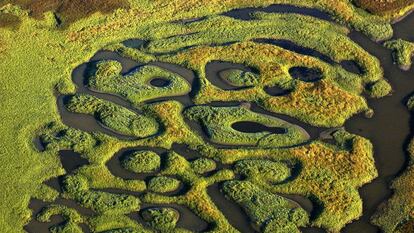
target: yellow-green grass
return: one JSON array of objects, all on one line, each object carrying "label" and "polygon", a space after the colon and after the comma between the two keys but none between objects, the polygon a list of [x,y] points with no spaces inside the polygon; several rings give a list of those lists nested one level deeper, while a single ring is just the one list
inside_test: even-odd
[{"label": "yellow-green grass", "polygon": [[[79,146],[68,140],[62,145],[49,146],[45,152],[39,153],[32,142],[39,130],[51,122],[59,122],[54,126],[60,130],[67,128],[61,125],[54,94],[56,90],[65,93],[74,93],[75,87],[71,82],[70,74],[74,68],[86,61],[98,50],[110,44],[114,44],[130,38],[150,39],[150,29],[167,21],[200,17],[224,12],[235,8],[255,6],[265,6],[275,3],[291,3],[299,6],[314,7],[333,14],[343,23],[352,26],[376,39],[385,39],[391,35],[391,28],[388,21],[357,9],[347,1],[289,1],[265,0],[250,2],[238,0],[219,2],[205,0],[201,1],[130,1],[130,9],[117,10],[108,16],[97,13],[75,22],[66,28],[57,28],[58,23],[52,13],[47,12],[41,20],[30,18],[28,12],[11,5],[6,5],[0,8],[1,13],[13,14],[20,18],[20,26],[12,29],[8,27],[0,28],[0,75],[2,82],[0,89],[0,103],[2,110],[0,115],[1,149],[0,161],[2,165],[0,169],[2,192],[0,207],[0,224],[2,232],[22,232],[22,227],[31,217],[31,212],[27,207],[31,197],[51,200],[53,191],[40,183],[50,178],[65,174],[57,156],[57,149],[69,147],[83,153],[84,157],[88,158],[92,165],[80,171],[83,176],[94,177],[90,185],[96,188],[114,187],[142,191],[146,186],[141,182],[127,181],[114,177],[104,165],[113,154],[124,147],[140,144],[169,147],[173,141],[197,144],[203,141],[188,128],[182,128],[181,121],[177,117],[182,110],[177,103],[158,104],[148,108],[153,115],[174,115],[160,121],[168,126],[166,132],[155,140],[137,143],[125,142],[100,134],[93,134],[93,140],[86,135],[77,135],[82,138],[89,138],[83,145]],[[123,227],[137,227],[136,223],[124,216],[115,216],[101,215],[87,221],[93,231],[101,231]],[[346,222],[361,214],[360,200],[355,196],[352,201],[356,203],[357,211],[348,216],[341,214],[339,218],[345,217],[341,224],[326,223],[328,227],[338,229]],[[356,173],[369,172],[369,176],[364,174],[354,187],[359,187],[361,182],[368,182],[375,174],[372,161],[369,159],[363,163],[365,167]],[[200,207],[205,204],[202,190],[204,183],[200,182],[201,188],[196,188],[195,194],[200,190],[201,198],[194,198]],[[99,146],[92,150],[88,143],[99,140]],[[211,219],[221,213],[216,209],[211,212]],[[72,130],[68,130],[72,136],[80,133]],[[362,152],[362,158],[367,159],[367,154]],[[359,156],[351,157],[358,160]],[[233,176],[225,175],[226,179]],[[335,172],[341,173],[340,169]]]},{"label": "yellow-green grass", "polygon": [[[325,127],[340,126],[349,118],[357,113],[370,110],[361,94],[366,92],[377,99],[391,93],[391,87],[383,77],[383,72],[378,59],[368,53],[347,37],[347,30],[342,27],[309,17],[293,14],[286,15],[280,14],[257,13],[251,21],[236,20],[225,16],[217,16],[208,18],[204,20],[186,24],[174,23],[152,29],[145,29],[142,33],[155,38],[137,50],[114,44],[106,47],[125,56],[145,62],[159,60],[179,64],[197,72],[200,78],[200,90],[196,95],[194,100],[198,105],[225,99],[229,101],[253,101],[270,111],[290,115],[312,124]],[[240,90],[223,90],[213,85],[206,76],[205,66],[212,61],[223,61],[243,64],[255,68],[260,72],[256,84],[251,87]],[[267,38],[292,41],[300,46],[315,50],[328,56],[337,63],[350,60],[354,61],[362,67],[364,72],[360,74],[355,74],[347,71],[337,64],[328,64],[316,58],[295,53],[270,44],[264,44],[250,41],[241,43],[237,41],[252,40],[261,38]],[[290,68],[303,66],[318,69],[323,73],[323,80],[314,84],[301,82],[293,78],[289,73]],[[282,97],[270,96],[264,92],[264,87],[275,85],[285,89],[294,90],[287,95]],[[318,107],[319,112],[312,111]],[[292,26],[297,30],[289,30]],[[336,45],[339,40],[341,46]],[[160,53],[166,55],[156,55]]]},{"label": "yellow-green grass", "polygon": [[[207,187],[217,182],[234,179],[235,172],[240,174],[269,192],[275,193],[298,194],[311,198],[320,209],[320,214],[311,222],[312,226],[324,227],[332,231],[338,231],[347,223],[358,217],[362,214],[362,202],[357,190],[364,184],[370,181],[377,176],[372,154],[372,146],[366,139],[343,132],[335,132],[336,146],[317,142],[302,146],[288,149],[261,149],[257,148],[235,149],[218,149],[198,140],[193,131],[183,138],[194,138],[184,142],[205,157],[211,157],[229,165],[237,161],[235,171],[230,170],[220,170],[212,175],[205,177],[199,175],[199,170],[194,168],[192,164],[183,157],[173,152],[168,153],[166,163],[158,174],[162,176],[172,176],[179,180],[189,187],[189,191],[179,196],[167,196],[150,192],[144,195],[141,201],[146,203],[161,204],[174,204],[185,205],[206,221],[215,226],[217,230],[228,231],[234,231],[221,212],[210,199],[207,193]],[[126,180],[114,177],[110,174],[104,164],[119,148],[136,146],[149,145],[166,136],[161,135],[145,140],[139,140],[132,142],[122,142],[96,135],[90,135],[97,140],[104,140],[99,144],[84,144],[82,138],[67,137],[53,138],[46,147],[55,150],[73,148],[86,156],[92,164],[81,168],[75,176],[76,180],[88,180],[87,185],[88,189],[114,188],[141,192],[146,190],[145,184],[138,180]],[[80,201],[82,205],[102,212],[107,218],[112,219],[105,215],[105,211],[131,211],[130,205],[110,208],[106,206],[89,206],[79,198],[80,192],[86,197],[95,198],[99,193],[88,194],[81,190],[75,189],[73,193],[69,193],[64,196]],[[300,174],[291,181],[278,183],[291,176],[289,167],[300,167]],[[171,113],[174,108],[170,101],[156,106],[172,107],[166,112]],[[96,224],[91,228],[110,230],[107,226]],[[171,148],[172,144],[157,144],[167,149]],[[259,175],[255,175],[259,170],[266,170]],[[79,144],[84,146],[73,147],[72,144]],[[123,227],[132,227],[126,222]],[[68,138],[72,138],[71,144],[67,142]],[[140,229],[138,224],[133,229]],[[178,139],[167,137],[173,141]],[[183,136],[186,130],[184,125]],[[158,192],[161,190],[152,190]]]},{"label": "yellow-green grass", "polygon": [[[364,98],[360,96],[362,85],[361,79],[353,79],[350,84],[346,83],[352,74],[341,75],[342,71],[337,71],[343,68],[328,65],[315,58],[296,54],[272,45],[259,44],[251,42],[244,42],[222,47],[200,47],[163,59],[165,61],[173,62],[185,65],[190,68],[197,71],[200,77],[201,85],[200,91],[195,98],[196,104],[203,104],[224,99],[228,101],[250,101],[255,102],[272,112],[281,113],[295,117],[305,122],[315,125],[329,127],[341,126],[351,116],[369,109]],[[216,60],[231,62],[249,65],[258,69],[261,74],[261,83],[251,88],[239,90],[223,90],[210,83],[205,74],[205,67],[207,63]],[[316,83],[307,83],[296,81],[288,74],[289,67],[303,65],[309,67],[316,67],[324,71],[324,79]],[[264,92],[264,86],[279,85],[288,89],[294,89],[290,93],[284,96],[271,96]],[[341,83],[345,83],[342,87],[331,79],[336,79]],[[382,76],[376,76],[379,80]]]}]

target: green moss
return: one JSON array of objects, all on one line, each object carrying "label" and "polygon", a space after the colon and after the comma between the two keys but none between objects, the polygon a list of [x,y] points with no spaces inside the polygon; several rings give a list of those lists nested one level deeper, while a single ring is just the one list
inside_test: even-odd
[{"label": "green moss", "polygon": [[70,100],[67,107],[70,111],[78,113],[90,114],[94,116],[106,127],[120,133],[143,138],[153,135],[158,132],[159,126],[155,119],[142,115],[140,115],[125,108],[107,101],[99,99],[93,96],[85,95],[75,95]]},{"label": "green moss", "polygon": [[170,192],[177,190],[180,186],[180,181],[171,177],[159,176],[160,177],[155,177],[150,180],[148,184],[148,189],[153,192],[163,193]]},{"label": "green moss", "polygon": [[[98,64],[96,73],[89,79],[89,85],[90,87],[99,91],[106,92],[122,96],[132,103],[137,105],[147,100],[170,96],[177,96],[184,95],[190,92],[190,84],[182,77],[176,74],[156,66],[147,65],[139,68],[139,70],[124,76],[121,75],[121,66],[119,62],[115,61],[103,61]],[[163,87],[152,86],[149,82],[154,78],[162,78],[170,82],[167,86]]]},{"label": "green moss", "polygon": [[232,69],[228,70],[222,71],[220,73],[220,77],[227,82],[232,85],[238,87],[244,87],[257,85],[259,77],[255,74],[251,72],[247,72],[242,70]]},{"label": "green moss", "polygon": [[276,183],[277,182],[281,182],[285,180],[290,177],[291,173],[290,168],[286,164],[279,162],[274,162],[267,160],[251,159],[253,160],[244,160],[240,161],[235,164],[235,171],[242,175],[246,176],[250,179],[262,179],[268,182]]},{"label": "green moss", "polygon": [[151,208],[143,211],[142,214],[144,221],[145,221],[153,228],[158,231],[163,232],[169,232],[173,230],[175,228],[180,216],[178,212],[174,209],[170,208]]},{"label": "green moss", "polygon": [[207,172],[210,172],[216,169],[216,165],[215,161],[210,159],[204,158],[200,158],[191,162],[191,167],[193,170],[195,172],[199,174],[203,174]]},{"label": "green moss", "polygon": [[[207,130],[207,134],[212,142],[231,145],[259,145],[260,147],[275,146],[291,146],[306,141],[309,137],[305,131],[299,127],[290,124],[282,120],[254,112],[245,107],[220,107],[196,106],[185,110],[184,114],[188,119],[199,121]],[[232,123],[241,122],[243,121],[249,121],[259,123],[271,127],[277,127],[282,128],[287,132],[282,134],[273,134],[270,132],[246,133],[238,131],[232,128]]]},{"label": "green moss", "polygon": [[385,42],[384,45],[386,47],[393,50],[393,57],[395,62],[399,65],[401,69],[405,70],[409,70],[412,64],[412,58],[414,55],[414,43],[400,39],[396,39],[398,40],[393,40]]},{"label": "green moss", "polygon": [[66,150],[73,150],[76,152],[81,152],[89,149],[93,147],[97,144],[99,140],[98,140],[93,136],[85,132],[84,132],[54,123],[50,123],[42,129],[41,138],[42,142],[46,145],[46,149],[56,151],[68,149]]},{"label": "green moss", "polygon": [[224,184],[223,190],[228,198],[242,205],[248,215],[257,226],[264,229],[264,232],[301,232],[298,228],[307,224],[309,220],[306,211],[299,207],[295,206],[290,202],[284,198],[268,192],[264,191],[252,183],[244,181],[229,181]]},{"label": "green moss", "polygon": [[64,186],[64,196],[67,198],[74,199],[83,206],[91,209],[101,214],[122,214],[129,213],[135,211],[139,209],[140,203],[139,199],[135,197],[129,195],[121,194],[115,194],[99,191],[94,191],[89,189],[88,181],[81,176],[77,175],[65,177]]},{"label": "green moss", "polygon": [[152,233],[152,231],[148,230],[134,220],[125,215],[99,215],[92,217],[88,220],[88,224],[92,232],[109,233]]},{"label": "green moss", "polygon": [[123,167],[128,170],[137,173],[147,173],[156,171],[160,167],[161,163],[161,159],[159,155],[157,153],[150,151],[137,151],[123,160],[121,163],[122,167]]},{"label": "green moss", "polygon": [[390,84],[386,81],[384,80],[380,80],[371,85],[369,89],[370,95],[375,98],[380,98],[391,94],[392,88]]}]

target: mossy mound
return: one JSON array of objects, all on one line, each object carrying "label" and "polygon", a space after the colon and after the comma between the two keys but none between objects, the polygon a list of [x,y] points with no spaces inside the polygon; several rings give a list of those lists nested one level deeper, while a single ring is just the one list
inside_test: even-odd
[{"label": "mossy mound", "polygon": [[179,212],[172,208],[168,208],[164,207],[162,208],[151,208],[144,210],[141,214],[145,222],[147,222],[149,226],[153,228],[158,231],[165,232],[169,232],[173,230],[175,228],[180,216]]},{"label": "mossy mound", "polygon": [[191,167],[195,173],[202,174],[215,170],[217,166],[215,161],[210,159],[204,158],[200,158],[191,162]]},{"label": "mossy mound", "polygon": [[381,80],[372,84],[369,88],[369,92],[370,96],[376,98],[380,98],[391,94],[392,88],[390,84],[386,81],[385,80]]},{"label": "mossy mound", "polygon": [[304,226],[308,223],[309,219],[306,211],[299,207],[295,206],[290,202],[284,198],[265,191],[256,186],[252,183],[245,181],[229,181],[224,184],[223,190],[228,198],[240,204],[255,224],[266,232],[281,232],[285,233],[292,232],[300,232],[299,227]]},{"label": "mossy mound", "polygon": [[232,69],[228,70],[220,71],[219,76],[228,83],[233,86],[240,87],[246,87],[253,86],[258,84],[258,75],[254,74],[254,73],[236,69]]},{"label": "mossy mound", "polygon": [[400,39],[396,39],[398,40],[393,40],[385,42],[384,45],[386,47],[393,50],[393,57],[395,62],[399,65],[401,69],[405,70],[409,70],[411,67],[412,63],[412,59],[414,55],[414,43]]},{"label": "mossy mound", "polygon": [[164,193],[175,191],[180,187],[181,182],[178,180],[174,178],[162,176],[158,176],[160,177],[155,177],[150,180],[148,184],[148,189],[153,192]]},{"label": "mossy mound", "polygon": [[267,160],[252,159],[250,160],[244,160],[240,161],[235,164],[235,171],[242,175],[247,177],[250,179],[262,179],[266,181],[266,182],[270,182],[274,183],[281,182],[288,178],[291,174],[291,170],[286,164],[279,162],[275,162]]},{"label": "mossy mound", "polygon": [[[97,64],[97,70],[95,74],[89,78],[89,86],[94,89],[103,92],[115,94],[123,97],[135,105],[139,105],[141,103],[148,100],[164,97],[177,96],[184,95],[190,92],[191,88],[187,80],[179,75],[156,66],[147,65],[139,68],[137,71],[124,76],[121,73],[121,66],[119,62],[115,61],[103,61]],[[169,81],[168,85],[163,87],[159,87],[151,85],[150,82],[153,78],[162,78]]]},{"label": "mossy mound", "polygon": [[153,135],[159,131],[159,124],[153,118],[133,112],[123,107],[107,101],[99,99],[93,96],[87,95],[75,95],[70,100],[67,106],[68,110],[77,113],[89,114],[95,117],[106,127],[116,132],[127,135],[143,138]]},{"label": "mossy mound", "polygon": [[113,215],[129,213],[140,208],[140,200],[134,196],[123,194],[116,194],[100,191],[90,190],[88,181],[80,175],[66,177],[63,184],[64,196],[67,198],[72,199],[79,203],[82,207],[89,208],[100,214],[109,215]]},{"label": "mossy mound", "polygon": [[132,154],[123,160],[122,159],[121,165],[126,169],[133,172],[138,173],[148,173],[153,172],[160,168],[161,163],[161,159],[159,155],[156,153],[152,151],[137,151]]}]

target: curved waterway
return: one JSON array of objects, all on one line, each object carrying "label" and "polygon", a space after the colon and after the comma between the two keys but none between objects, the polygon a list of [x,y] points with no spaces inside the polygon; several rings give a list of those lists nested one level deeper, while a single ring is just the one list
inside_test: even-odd
[{"label": "curved waterway", "polygon": [[[367,119],[361,115],[353,118],[348,121],[345,126],[348,131],[370,139],[374,146],[374,154],[377,168],[380,176],[371,183],[364,186],[360,189],[360,194],[364,201],[364,214],[361,219],[350,224],[342,232],[363,232],[372,233],[377,232],[380,230],[368,222],[370,218],[380,204],[385,201],[393,194],[389,187],[392,180],[396,178],[406,167],[408,156],[406,152],[407,145],[411,135],[410,128],[410,113],[405,105],[407,98],[414,92],[414,69],[412,68],[408,71],[401,70],[392,60],[392,51],[385,48],[369,39],[360,33],[352,32],[349,37],[370,53],[380,59],[386,77],[392,85],[394,92],[391,96],[380,99],[368,99],[368,103],[374,110],[376,115],[371,119]],[[394,25],[394,38],[399,38],[414,41],[414,34],[412,30],[414,27],[414,14],[412,14]]]},{"label": "curved waterway", "polygon": [[[406,156],[405,149],[410,133],[410,115],[404,104],[406,99],[414,90],[414,70],[406,71],[400,70],[397,65],[393,64],[391,52],[358,32],[352,32],[349,37],[370,53],[380,59],[386,77],[395,89],[393,95],[380,99],[368,99],[369,104],[375,111],[374,117],[370,119],[365,118],[362,114],[351,118],[345,125],[346,130],[369,139],[374,144],[376,165],[379,172],[379,177],[369,184],[362,187],[359,191],[364,203],[364,212],[361,218],[347,225],[342,232],[357,232],[372,233],[379,232],[378,228],[369,223],[370,218],[380,204],[389,198],[393,192],[389,189],[390,182],[406,167]],[[113,52],[99,51],[89,62],[78,67],[73,73],[73,80],[77,87],[77,92],[90,94],[115,103],[137,112],[135,108],[121,97],[112,95],[95,92],[87,88],[85,77],[90,70],[92,65],[98,61],[107,59],[116,60],[122,63],[123,73],[128,73],[138,68],[143,64],[124,58]],[[234,227],[243,232],[255,232],[247,221],[247,217],[241,208],[225,199],[219,190],[219,183],[209,187],[208,192],[213,200]],[[258,11],[271,12],[296,13],[313,16],[324,20],[333,21],[329,15],[318,10],[282,5],[274,5],[264,8],[249,8],[230,11],[224,14],[239,19],[250,20],[250,13]],[[63,121],[70,126],[76,126],[87,131],[99,131],[120,138],[121,136],[104,128],[93,119],[81,114],[72,115],[64,110],[63,97],[58,97],[58,103]],[[151,64],[156,65],[179,74],[192,84],[192,91],[189,95],[177,97],[169,97],[148,101],[148,103],[165,100],[176,100],[181,102],[186,108],[193,105],[191,98],[198,89],[198,85],[194,72],[175,65],[157,62]],[[332,132],[332,129],[314,127],[287,116],[268,112],[256,105],[251,103],[251,110],[280,118],[304,128],[310,135],[312,140],[317,139],[329,138],[324,131]],[[126,179],[145,179],[148,177],[132,174],[122,169],[119,165],[119,158],[132,150],[143,148],[128,148],[117,153],[107,165],[113,174]],[[414,13],[394,25],[394,37],[414,41],[414,34],[412,30],[414,23]],[[209,65],[209,71],[212,75],[207,75],[211,82],[223,89],[235,89],[218,78],[217,71],[232,68],[247,69],[236,64],[229,64],[217,63]],[[330,60],[322,55],[301,47],[294,46],[287,41],[271,41],[276,45],[325,60],[330,64]],[[209,228],[205,223],[201,224],[199,220],[189,221],[181,218],[181,227],[197,231],[203,231]],[[287,196],[287,198],[294,200],[311,213],[313,207],[313,203],[302,197]],[[356,73],[360,73],[360,68],[348,61],[341,66]],[[194,156],[194,153],[187,153],[185,146],[176,144],[172,149],[183,154]],[[131,47],[138,47],[142,45],[141,40],[130,40],[124,43]],[[31,207],[36,213],[42,204],[36,200],[31,200]],[[206,139],[201,127],[190,122],[186,122]],[[209,104],[215,106],[233,106],[241,103],[232,103],[218,102]],[[324,230],[313,228],[305,228],[302,232],[324,232]],[[32,223],[25,228],[29,231],[35,229],[43,229],[44,225],[35,225],[35,228],[31,228]],[[244,122],[244,126],[248,132],[250,127],[255,125]],[[49,185],[58,188],[58,182],[50,181]],[[62,154],[63,167],[68,168],[67,162]],[[154,150],[160,153],[164,153],[164,149]],[[58,217],[52,221],[57,222],[62,221]],[[178,209],[181,214],[187,210]],[[279,94],[279,90],[274,90],[275,94]],[[264,43],[269,43],[269,41],[260,41]],[[203,226],[196,226],[198,222]],[[224,167],[229,165],[219,165]],[[174,208],[180,207],[170,206]]]},{"label": "curved waterway", "polygon": [[[385,76],[390,82],[394,90],[393,95],[380,99],[368,99],[369,106],[375,111],[374,118],[368,119],[361,114],[348,120],[345,125],[346,130],[352,133],[368,138],[374,144],[374,155],[379,175],[374,181],[362,187],[359,191],[363,201],[363,216],[359,219],[347,225],[341,232],[348,233],[354,232],[375,233],[380,231],[379,228],[370,223],[370,218],[381,203],[385,201],[393,194],[389,187],[391,181],[397,177],[406,167],[406,147],[410,138],[410,114],[405,105],[406,98],[411,95],[414,90],[414,71],[413,67],[408,71],[402,71],[398,66],[393,63],[392,56],[392,51],[385,48],[380,44],[373,41],[361,33],[352,30],[349,36],[355,42],[371,54],[375,56],[379,59],[384,70]],[[318,10],[308,9],[282,5],[273,5],[265,8],[251,8],[236,10],[224,14],[238,19],[247,20],[251,19],[250,14],[257,11],[277,13],[296,13],[313,16],[328,21],[332,21],[331,17],[327,14]],[[411,14],[400,21],[393,25],[394,33],[393,39],[401,38],[410,41],[414,41],[414,34],[412,30],[414,26],[414,14]],[[330,59],[315,52],[293,46],[287,42],[283,43],[279,42],[280,46],[299,53],[317,57],[330,63]],[[340,65],[347,70],[356,73],[360,73],[361,69],[351,61],[347,61]],[[304,232],[325,232],[320,229],[308,229]]]}]

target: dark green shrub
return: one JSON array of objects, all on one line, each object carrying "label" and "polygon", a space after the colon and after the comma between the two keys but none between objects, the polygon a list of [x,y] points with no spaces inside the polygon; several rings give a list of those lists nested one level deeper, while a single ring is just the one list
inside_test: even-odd
[{"label": "dark green shrub", "polygon": [[155,177],[150,180],[148,184],[148,189],[153,192],[163,193],[170,192],[177,190],[180,186],[180,181],[174,178],[162,176],[158,176],[160,177]]},{"label": "dark green shrub", "polygon": [[164,208],[152,208],[142,211],[142,216],[144,220],[145,221],[153,228],[158,231],[165,232],[169,232],[175,228],[180,216],[178,211],[172,208],[162,207]]},{"label": "dark green shrub", "polygon": [[204,173],[212,171],[216,169],[216,164],[214,160],[205,158],[200,158],[191,162],[191,167],[193,170],[195,172],[199,174],[204,174]]},{"label": "dark green shrub", "polygon": [[128,170],[137,173],[148,173],[153,172],[159,169],[161,163],[161,159],[159,155],[156,153],[152,151],[138,151],[133,153],[133,154],[129,156],[121,162],[122,167],[123,167]]}]

